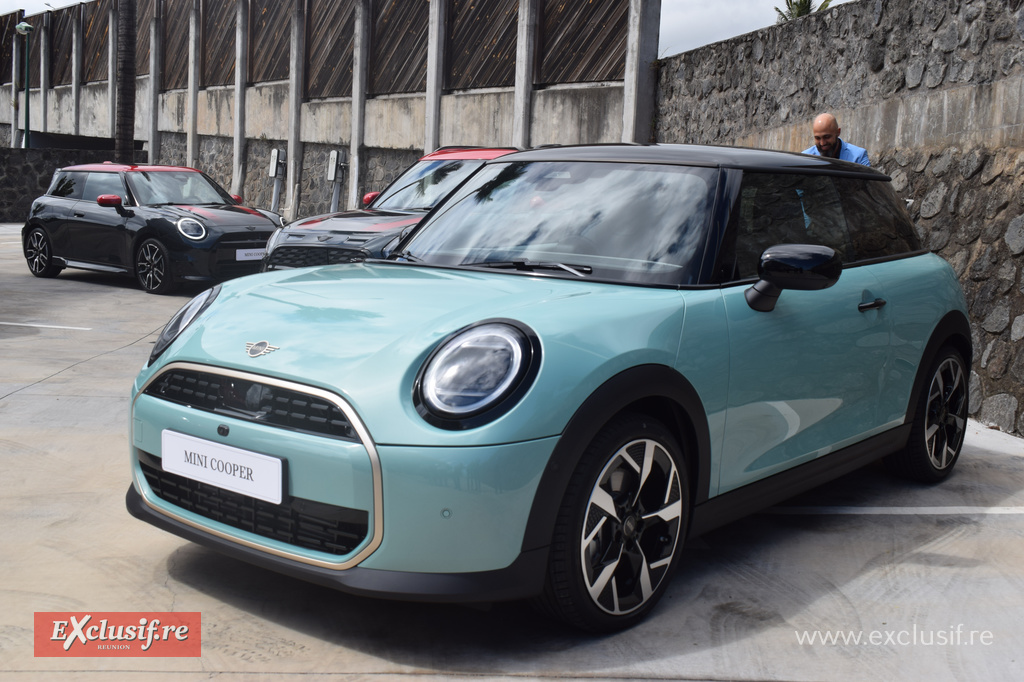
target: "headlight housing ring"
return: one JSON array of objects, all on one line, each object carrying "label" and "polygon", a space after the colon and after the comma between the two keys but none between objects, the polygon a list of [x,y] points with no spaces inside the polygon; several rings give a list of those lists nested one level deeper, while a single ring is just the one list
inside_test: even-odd
[{"label": "headlight housing ring", "polygon": [[419,414],[432,425],[451,430],[462,430],[477,427],[494,420],[515,406],[532,384],[540,365],[541,347],[538,337],[531,329],[516,321],[497,319],[483,321],[456,331],[441,342],[423,363],[414,385],[414,403]]}]

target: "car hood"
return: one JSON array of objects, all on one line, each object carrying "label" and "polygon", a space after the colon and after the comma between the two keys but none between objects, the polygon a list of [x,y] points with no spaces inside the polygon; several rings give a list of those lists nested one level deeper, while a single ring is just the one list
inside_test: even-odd
[{"label": "car hood", "polygon": [[272,231],[280,225],[280,219],[274,214],[268,211],[263,211],[239,205],[224,204],[195,206],[183,205],[171,205],[154,208],[172,220],[188,217],[200,219],[205,225],[225,228],[240,227],[252,227],[264,231]]},{"label": "car hood", "polygon": [[285,230],[288,235],[305,235],[312,234],[321,235],[333,233],[344,235],[369,232],[374,233],[393,230],[416,224],[425,216],[426,212],[405,212],[362,209],[317,216],[298,220],[286,226]]},{"label": "car hood", "polygon": [[[427,425],[416,413],[411,397],[416,374],[431,351],[451,333],[482,320],[513,319],[528,326],[541,338],[543,367],[533,388],[550,397],[544,400],[523,400],[518,407],[494,423],[458,437],[459,444],[510,442],[559,434],[571,415],[551,408],[579,404],[576,392],[586,395],[606,379],[630,365],[649,363],[672,364],[678,347],[683,315],[682,297],[678,291],[527,276],[382,263],[365,263],[259,274],[227,282],[217,300],[138,380],[143,383],[160,365],[173,361],[197,362],[281,378],[331,390],[347,399],[362,417],[376,443],[443,444],[454,434]],[[265,341],[276,349],[253,359],[247,355],[247,345]]]}]

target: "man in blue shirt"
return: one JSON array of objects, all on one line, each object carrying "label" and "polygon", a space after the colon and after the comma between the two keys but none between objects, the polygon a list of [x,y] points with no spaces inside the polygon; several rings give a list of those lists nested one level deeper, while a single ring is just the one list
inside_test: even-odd
[{"label": "man in blue shirt", "polygon": [[841,130],[835,117],[829,113],[822,113],[813,120],[812,128],[815,145],[803,151],[804,154],[818,155],[858,163],[867,166],[871,165],[865,149],[851,144],[840,139]]}]

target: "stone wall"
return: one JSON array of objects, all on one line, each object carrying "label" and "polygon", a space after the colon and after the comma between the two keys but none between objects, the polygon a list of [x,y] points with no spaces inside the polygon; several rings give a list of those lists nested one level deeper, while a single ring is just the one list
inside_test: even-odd
[{"label": "stone wall", "polygon": [[[246,169],[243,196],[246,205],[258,208],[270,209],[272,204],[274,179],[269,177],[270,157],[273,149],[287,149],[287,144],[284,140],[248,140],[246,147]],[[281,207],[287,202],[287,187],[282,183],[279,200]]]},{"label": "stone wall", "polygon": [[[97,163],[109,160],[109,152],[100,150],[16,149],[0,146],[0,222],[23,223],[27,218],[33,200],[46,192],[56,169],[84,163]],[[137,152],[137,161],[145,162],[145,152]]]},{"label": "stone wall", "polygon": [[[334,186],[326,178],[327,165],[331,151],[343,151],[336,145],[314,144],[308,143],[303,146],[302,176],[300,194],[301,199],[298,215],[303,216],[319,215],[329,212]],[[344,164],[337,179],[340,184],[339,209],[344,210],[348,183],[348,165]]]},{"label": "stone wall", "polygon": [[219,136],[199,136],[199,153],[200,169],[208,175],[224,188],[230,190],[232,182],[233,168],[233,139]]},{"label": "stone wall", "polygon": [[366,150],[365,159],[361,169],[362,171],[359,185],[361,189],[360,196],[372,191],[382,191],[405,170],[416,162],[422,156],[421,152],[414,150],[400,150],[375,148]]},{"label": "stone wall", "polygon": [[829,110],[838,115],[844,138],[868,148],[873,164],[891,176],[899,195],[912,200],[911,212],[926,246],[950,261],[964,287],[973,323],[975,358],[971,379],[971,415],[1008,432],[1024,433],[1024,0],[858,0],[783,25],[770,27],[663,60],[660,65],[656,131],[657,141],[742,145],[798,151],[811,145],[810,120],[818,113]]}]

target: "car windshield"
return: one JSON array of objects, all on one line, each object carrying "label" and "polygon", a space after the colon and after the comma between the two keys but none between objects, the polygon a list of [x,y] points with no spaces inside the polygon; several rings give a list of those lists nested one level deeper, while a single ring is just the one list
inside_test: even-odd
[{"label": "car windshield", "polygon": [[382,193],[372,204],[371,208],[385,210],[429,210],[453,190],[473,172],[483,164],[484,160],[421,160],[405,172]]},{"label": "car windshield", "polygon": [[516,162],[493,164],[483,169],[432,217],[398,255],[409,261],[448,266],[499,268],[548,274],[569,278],[584,277],[628,283],[679,285],[696,283],[711,216],[717,176],[717,169],[645,164],[578,162]]},{"label": "car windshield", "polygon": [[227,193],[203,173],[192,171],[134,171],[126,174],[133,193],[139,205],[165,205],[233,204],[234,202]]}]

